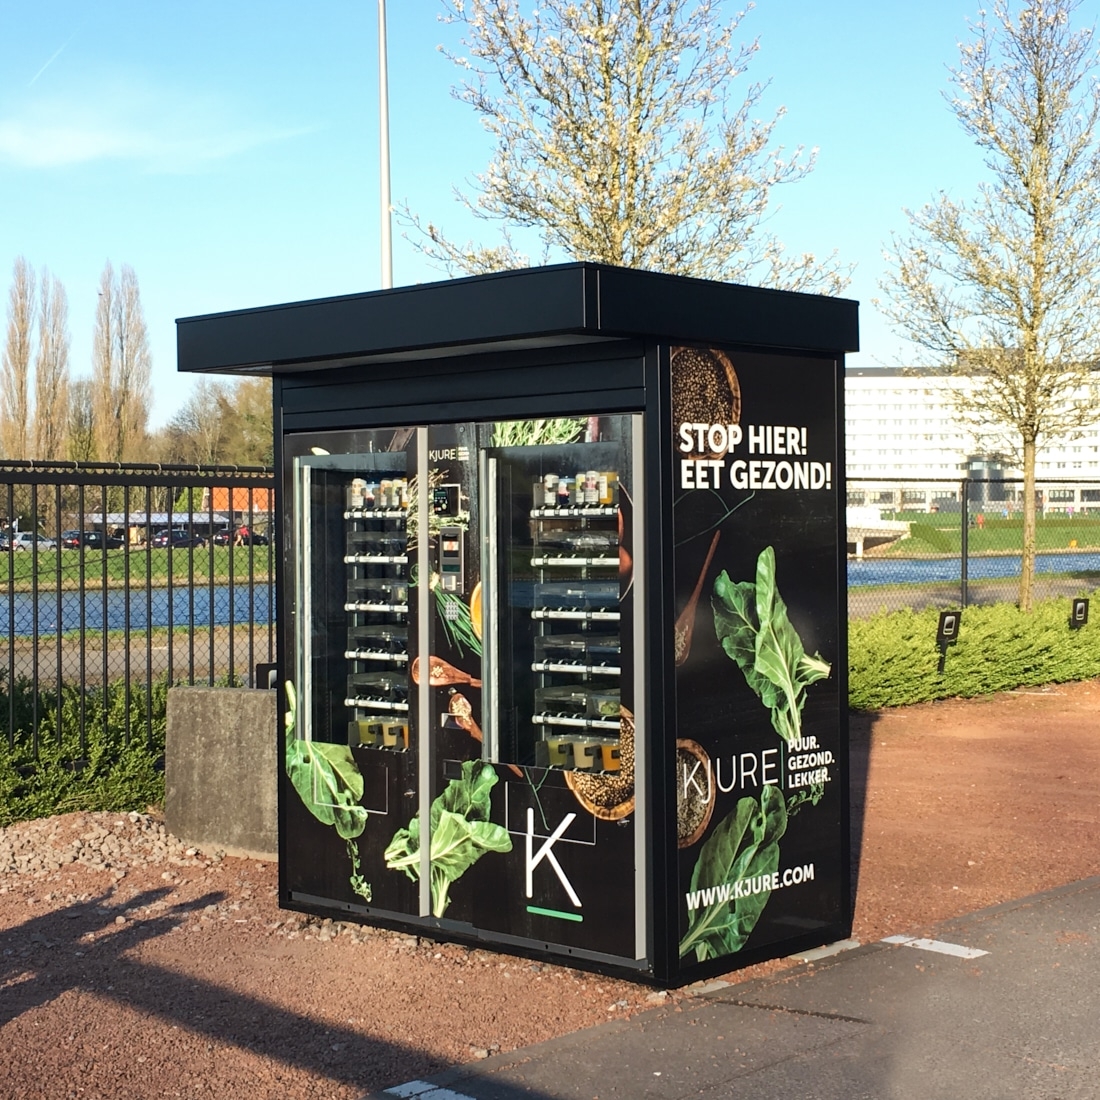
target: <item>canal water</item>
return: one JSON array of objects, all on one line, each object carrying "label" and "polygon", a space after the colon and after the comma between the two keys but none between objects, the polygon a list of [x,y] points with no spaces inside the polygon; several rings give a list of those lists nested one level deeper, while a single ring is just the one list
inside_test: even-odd
[{"label": "canal water", "polygon": [[[849,588],[890,584],[958,581],[962,578],[960,558],[926,559],[848,559],[847,570]],[[1100,573],[1100,551],[1041,554],[1036,557],[1036,574],[1065,574]],[[1021,555],[998,555],[994,556],[973,556],[969,558],[968,578],[973,581],[1020,577]]]},{"label": "canal water", "polygon": [[[94,591],[68,591],[40,593],[37,598],[37,631],[39,635],[83,630],[96,633],[125,629],[128,621],[131,632],[150,628],[227,626],[231,623],[265,625],[272,621],[273,597],[266,585],[254,587],[221,585],[213,588],[168,588]],[[33,636],[35,628],[35,600],[31,593],[17,593],[10,597],[0,594],[0,632],[11,631],[13,637]]]}]

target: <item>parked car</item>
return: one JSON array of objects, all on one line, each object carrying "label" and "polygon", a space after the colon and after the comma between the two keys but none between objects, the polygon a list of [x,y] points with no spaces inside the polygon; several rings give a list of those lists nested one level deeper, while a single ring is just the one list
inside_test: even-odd
[{"label": "parked car", "polygon": [[8,551],[10,548],[10,542],[8,536],[5,534],[0,534],[0,551]]},{"label": "parked car", "polygon": [[122,548],[125,544],[125,540],[119,537],[110,535],[104,537],[103,532],[96,530],[70,530],[61,533],[61,544],[63,548],[75,549],[82,547],[97,549],[115,549]]},{"label": "parked car", "polygon": [[13,549],[19,551],[29,551],[36,548],[40,551],[56,549],[57,545],[55,540],[33,532],[19,532],[13,536],[11,541]]},{"label": "parked car", "polygon": [[155,533],[150,541],[150,545],[155,548],[165,548],[170,546],[174,548],[202,547],[206,545],[206,541],[204,537],[184,528],[173,528],[159,531]]}]

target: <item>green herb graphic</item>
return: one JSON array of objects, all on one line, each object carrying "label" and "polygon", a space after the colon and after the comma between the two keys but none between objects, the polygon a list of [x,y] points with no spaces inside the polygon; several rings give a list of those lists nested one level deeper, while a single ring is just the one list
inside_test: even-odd
[{"label": "green herb graphic", "polygon": [[296,693],[293,684],[288,681],[285,686],[287,696],[285,765],[288,776],[307,809],[323,824],[334,826],[339,836],[346,841],[352,866],[351,883],[354,892],[369,902],[371,898],[371,888],[359,872],[359,856],[354,840],[364,832],[369,812],[360,805],[364,789],[363,778],[348,746],[300,739],[295,736]]},{"label": "green herb graphic", "polygon": [[786,607],[776,588],[774,548],[768,547],[759,555],[755,581],[733,583],[724,570],[715,581],[712,603],[717,636],[724,650],[740,667],[749,686],[770,710],[773,727],[787,743],[801,738],[801,716],[807,685],[829,676],[831,665],[816,654],[807,656],[799,636],[789,621]]},{"label": "green herb graphic", "polygon": [[734,811],[717,826],[701,849],[691,879],[688,927],[679,949],[680,957],[694,951],[699,962],[739,951],[754,928],[770,895],[770,889],[759,889],[760,879],[777,871],[780,855],[778,842],[787,828],[787,811],[783,794],[775,785],[763,787],[759,802],[751,797],[740,798]]},{"label": "green herb graphic", "polygon": [[[462,777],[449,782],[445,790],[433,801],[430,811],[430,862],[432,909],[434,916],[441,917],[447,908],[449,887],[487,851],[510,852],[512,847],[511,839],[505,828],[489,821],[491,788],[499,781],[495,770],[478,759],[462,763]],[[398,831],[384,853],[388,868],[403,870],[410,879],[418,880],[420,865],[420,825],[419,815],[410,822],[409,828]]]}]

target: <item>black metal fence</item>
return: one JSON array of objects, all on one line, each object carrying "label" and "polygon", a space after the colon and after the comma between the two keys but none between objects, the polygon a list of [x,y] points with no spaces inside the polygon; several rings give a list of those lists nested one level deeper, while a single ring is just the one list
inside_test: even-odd
[{"label": "black metal fence", "polygon": [[[1010,479],[911,479],[877,480],[853,478],[847,482],[848,570],[848,602],[850,618],[865,618],[882,611],[952,607],[1017,601],[1021,568],[1023,481]],[[1037,546],[1034,598],[1077,597],[1100,586],[1100,479],[1056,479],[1039,481],[1036,486]]]},{"label": "black metal fence", "polygon": [[75,727],[82,748],[90,722],[122,722],[128,740],[135,724],[148,736],[153,724],[154,696],[170,684],[250,684],[257,664],[274,661],[274,476],[267,468],[17,462],[0,462],[0,632],[0,723],[10,748],[17,733],[28,731],[36,754],[41,730],[58,741]]}]

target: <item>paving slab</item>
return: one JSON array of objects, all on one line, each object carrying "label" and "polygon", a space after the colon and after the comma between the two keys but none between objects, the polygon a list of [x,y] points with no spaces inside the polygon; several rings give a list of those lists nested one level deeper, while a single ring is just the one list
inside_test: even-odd
[{"label": "paving slab", "polygon": [[863,945],[751,983],[714,987],[676,1007],[672,1005],[448,1071],[423,1082],[408,1082],[380,1096],[413,1096],[418,1100],[594,1100],[750,1097],[754,1100],[960,1100],[1094,1100],[1100,1093],[1100,877],[941,923],[931,935],[909,941]]}]

